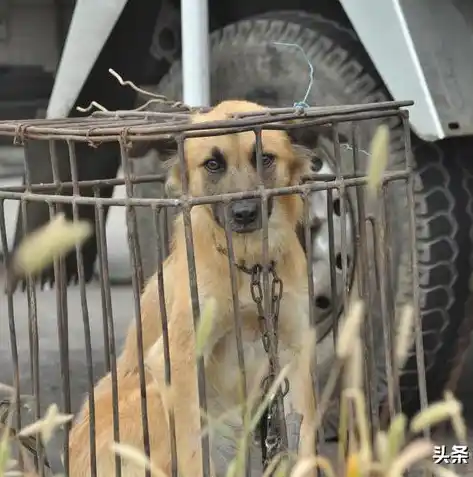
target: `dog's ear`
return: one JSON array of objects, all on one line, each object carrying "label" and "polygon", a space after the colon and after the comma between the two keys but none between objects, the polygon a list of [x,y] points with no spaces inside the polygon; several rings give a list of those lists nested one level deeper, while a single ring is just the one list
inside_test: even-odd
[{"label": "dog's ear", "polygon": [[292,178],[291,185],[296,185],[300,183],[303,176],[312,172],[312,162],[314,154],[313,151],[306,147],[298,144],[293,144],[293,146],[295,161],[294,161],[291,173]]},{"label": "dog's ear", "polygon": [[166,193],[169,197],[173,197],[181,195],[182,191],[179,158],[177,154],[177,146],[176,141],[172,138],[167,138],[161,140],[136,142],[133,146],[129,153],[129,158],[138,158],[144,156],[152,150],[156,150],[162,160],[163,170],[166,176],[165,189]]},{"label": "dog's ear", "polygon": [[156,150],[158,153],[169,156],[171,153],[175,153],[177,150],[177,145],[175,139],[171,137],[165,137],[158,139],[150,141],[137,141],[133,142],[131,149],[129,151],[129,158],[136,158],[141,157],[145,155],[151,150]]},{"label": "dog's ear", "polygon": [[157,148],[153,141],[138,141],[133,143],[130,149],[128,154],[131,159],[138,158],[146,155],[150,150],[157,149]]},{"label": "dog's ear", "polygon": [[320,137],[323,136],[331,137],[331,127],[326,125],[313,124],[312,125],[308,119],[298,119],[296,120],[288,121],[286,131],[292,142],[296,144],[304,146],[310,149],[314,149],[318,146]]}]

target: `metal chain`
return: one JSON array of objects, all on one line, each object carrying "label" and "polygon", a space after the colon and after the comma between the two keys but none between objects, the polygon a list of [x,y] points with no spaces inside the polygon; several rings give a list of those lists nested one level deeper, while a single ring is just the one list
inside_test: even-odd
[{"label": "metal chain", "polygon": [[[271,461],[281,450],[282,439],[280,430],[278,424],[279,409],[278,408],[278,393],[281,392],[283,397],[289,392],[289,382],[285,378],[284,385],[284,389],[276,394],[271,401],[269,407],[262,416],[259,429],[261,442],[263,466],[265,469]],[[252,298],[257,307],[259,325],[263,347],[268,356],[269,364],[269,372],[262,382],[263,393],[266,395],[270,388],[276,376],[276,365],[274,357],[270,351],[271,338],[264,315],[262,277],[263,267],[257,263],[251,270],[251,283],[250,288]],[[277,354],[277,342],[278,324],[280,303],[283,291],[283,283],[277,274],[275,268],[275,263],[271,261],[268,271],[270,276],[271,296],[269,315],[273,323],[275,350]]]},{"label": "metal chain", "polygon": [[[257,307],[258,320],[263,347],[268,356],[269,366],[269,372],[262,381],[263,395],[267,394],[276,376],[276,364],[274,360],[275,356],[270,351],[271,339],[264,315],[262,277],[263,265],[257,264],[250,268],[243,263],[235,264],[236,268],[250,276],[250,290],[252,298]],[[289,381],[285,378],[283,389],[278,391],[271,401],[267,409],[262,415],[259,426],[259,431],[255,437],[261,443],[263,467],[265,469],[277,454],[281,452],[282,443],[281,434],[278,424],[279,411],[278,406],[278,396],[284,397],[289,391]],[[277,354],[277,338],[280,303],[283,292],[283,283],[277,274],[273,260],[267,269],[270,276],[271,298],[269,315],[273,325],[275,354]],[[227,251],[222,247],[217,246],[217,250],[224,255],[228,256]]]}]

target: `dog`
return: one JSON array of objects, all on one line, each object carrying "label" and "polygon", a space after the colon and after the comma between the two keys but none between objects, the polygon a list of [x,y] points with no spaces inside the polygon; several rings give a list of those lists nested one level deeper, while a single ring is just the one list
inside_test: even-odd
[{"label": "dog", "polygon": [[[200,421],[201,415],[198,398],[196,351],[183,215],[179,214],[175,219],[171,252],[163,265],[163,283],[167,313],[171,371],[171,388],[165,384],[162,325],[158,296],[158,279],[155,274],[147,284],[141,298],[141,320],[146,372],[146,388],[149,424],[150,461],[167,476],[171,476],[171,456],[168,408],[174,413],[179,473],[185,477],[203,477]],[[203,350],[206,379],[208,414],[217,419],[222,412],[239,404],[239,375],[228,252],[224,224],[224,204],[196,205],[190,211],[199,301],[201,310],[210,299],[214,303],[212,325]],[[295,231],[302,218],[303,201],[297,194],[268,198],[268,255],[284,285],[279,311],[278,352],[280,366],[297,362],[303,340],[309,329],[309,301],[306,257]],[[193,197],[256,190],[259,184],[256,161],[255,134],[251,131],[208,137],[188,137],[184,145],[189,195]],[[244,270],[263,263],[263,221],[260,199],[244,199],[231,202],[228,211],[235,263],[240,265],[236,270],[242,337],[248,389],[258,389],[262,365],[268,358],[262,344],[257,309],[250,292],[250,275]],[[120,442],[143,449],[136,327],[134,321],[130,326],[122,353],[117,361]],[[310,171],[310,161],[297,153],[287,133],[277,130],[263,130],[261,134],[262,150],[262,181],[266,189],[298,185],[302,176]],[[115,456],[110,449],[113,438],[112,391],[110,375],[106,375],[95,387],[96,464],[98,477],[115,475]],[[70,434],[70,477],[90,476],[89,410],[86,401],[72,427]],[[244,101],[223,101],[210,111],[193,115],[191,121],[197,124],[228,119],[236,114],[267,111],[261,105]],[[294,372],[289,375],[290,391],[285,398],[285,412],[292,412],[295,408],[303,417],[313,413],[313,402],[299,390],[304,385]],[[236,439],[225,437],[218,429],[211,436],[211,475],[219,475],[217,461],[229,466],[223,455],[235,453]],[[182,195],[181,166],[177,157],[170,164],[166,187],[170,195]],[[242,429],[241,419],[236,413],[222,423],[236,437]],[[122,458],[122,476],[143,475],[143,470]]]}]

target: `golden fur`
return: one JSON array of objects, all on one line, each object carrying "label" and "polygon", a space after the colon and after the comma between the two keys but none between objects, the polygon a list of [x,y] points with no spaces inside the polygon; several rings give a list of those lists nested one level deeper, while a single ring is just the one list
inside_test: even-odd
[{"label": "golden fur", "polygon": [[[180,214],[176,219],[171,253],[164,264],[164,284],[171,356],[171,372],[172,388],[164,393],[164,363],[161,319],[158,302],[157,277],[153,276],[147,284],[141,298],[141,314],[147,371],[147,394],[151,458],[154,466],[171,476],[167,407],[172,406],[175,416],[178,460],[181,474],[185,477],[202,477],[200,439],[200,411],[198,406],[194,335],[183,219]],[[211,206],[203,205],[192,208],[191,215],[200,307],[211,297],[216,303],[212,331],[206,344],[205,357],[208,411],[217,418],[221,412],[237,404],[239,372],[236,349],[230,276],[227,256],[218,251],[218,247],[226,248],[225,231],[216,222]],[[279,313],[279,353],[281,366],[297,358],[303,336],[309,325],[309,305],[305,256],[295,232],[296,226],[302,215],[302,202],[297,195],[275,197],[269,223],[269,255],[276,263],[277,272],[285,285]],[[192,196],[207,195],[209,191],[208,174],[201,165],[216,147],[225,155],[228,165],[227,174],[212,184],[212,193],[232,192],[255,189],[258,175],[248,159],[255,142],[254,132],[188,139],[185,144],[189,189]],[[143,449],[136,330],[134,322],[130,326],[123,351],[118,360],[119,428],[121,442]],[[250,276],[237,269],[237,276],[248,388],[259,386],[259,371],[267,359],[261,343],[256,306],[250,296]],[[264,130],[262,134],[263,151],[276,155],[275,164],[264,180],[266,185],[277,187],[297,184],[302,174],[308,172],[309,164],[296,154],[287,135],[282,131]],[[110,375],[106,375],[95,387],[97,471],[99,477],[114,476],[114,456],[109,448],[113,440],[112,396]],[[86,401],[70,433],[70,477],[90,476],[89,414]],[[244,234],[232,233],[235,262],[244,261],[247,267],[262,262],[262,230]],[[208,113],[195,115],[192,121],[201,122],[227,119],[231,114],[265,109],[255,104],[243,101],[224,101]],[[224,436],[211,435],[212,458],[223,451],[234,451],[234,442],[224,442]],[[292,401],[302,415],[308,412],[309,401],[297,402],[299,384],[291,377],[291,391],[285,402]],[[169,174],[168,188],[179,194],[181,189],[179,164],[174,162]],[[122,476],[143,475],[141,470],[122,460]],[[237,433],[241,426],[238,416],[227,418],[226,425]]]}]

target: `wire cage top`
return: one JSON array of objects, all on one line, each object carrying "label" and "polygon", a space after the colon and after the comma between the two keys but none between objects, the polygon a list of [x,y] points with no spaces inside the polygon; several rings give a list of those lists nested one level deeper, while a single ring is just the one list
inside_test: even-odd
[{"label": "wire cage top", "polygon": [[412,101],[390,101],[357,105],[313,107],[270,108],[264,113],[258,111],[235,114],[234,118],[227,121],[209,122],[200,126],[187,124],[189,115],[196,111],[205,112],[210,108],[195,108],[187,110],[162,112],[156,111],[97,111],[86,117],[59,119],[44,119],[8,121],[0,121],[0,135],[13,137],[16,143],[26,139],[55,139],[85,141],[90,143],[120,140],[123,136],[130,140],[143,141],[162,138],[162,134],[169,134],[217,128],[241,128],[261,126],[269,123],[299,119],[311,120],[310,124],[325,124],[378,118],[407,113],[407,109],[400,109],[412,105]]},{"label": "wire cage top", "polygon": [[[404,124],[409,113],[404,107],[411,105],[411,101],[393,102],[395,101],[356,105],[321,107],[268,108],[264,113],[260,111],[239,113],[235,114],[233,118],[193,125],[189,120],[193,112],[206,112],[210,108],[176,108],[165,112],[155,111],[97,111],[87,117],[60,119],[44,119],[8,121],[0,121],[0,136],[11,137],[14,144],[22,145],[27,141],[37,140],[54,142],[85,143],[95,149],[104,143],[117,142],[123,146],[121,151],[125,174],[125,180],[112,178],[93,180],[77,180],[79,187],[102,186],[114,186],[118,184],[163,180],[162,176],[144,177],[129,177],[129,168],[123,161],[138,156],[143,150],[141,143],[153,143],[153,147],[166,149],[171,144],[189,137],[210,136],[248,131],[259,131],[263,129],[296,130],[318,127],[334,138],[334,149],[340,149],[340,138],[335,129],[340,124],[367,120],[386,119],[394,117],[403,118]],[[71,189],[74,181],[61,180],[55,159],[54,146],[51,145],[50,158],[54,183],[47,183],[30,180],[30,161],[26,160],[25,186],[31,192],[37,193],[60,187],[62,191]],[[97,198],[97,201],[84,197],[76,197],[75,199],[59,198],[56,190],[55,200],[66,202],[73,200],[80,204],[93,204],[98,202],[109,205],[123,205],[122,200]],[[175,201],[171,202],[166,199],[129,199],[127,205],[176,205]],[[9,194],[20,192],[20,187],[1,187],[2,197],[15,199],[20,197]],[[342,176],[337,177],[354,181],[345,185],[354,185],[360,182],[357,178]],[[42,196],[37,198],[30,196],[29,200],[47,200]],[[386,180],[397,177],[387,173]],[[197,199],[197,203],[208,199]],[[77,177],[73,170],[70,175]],[[326,182],[330,177],[322,177]]]}]

